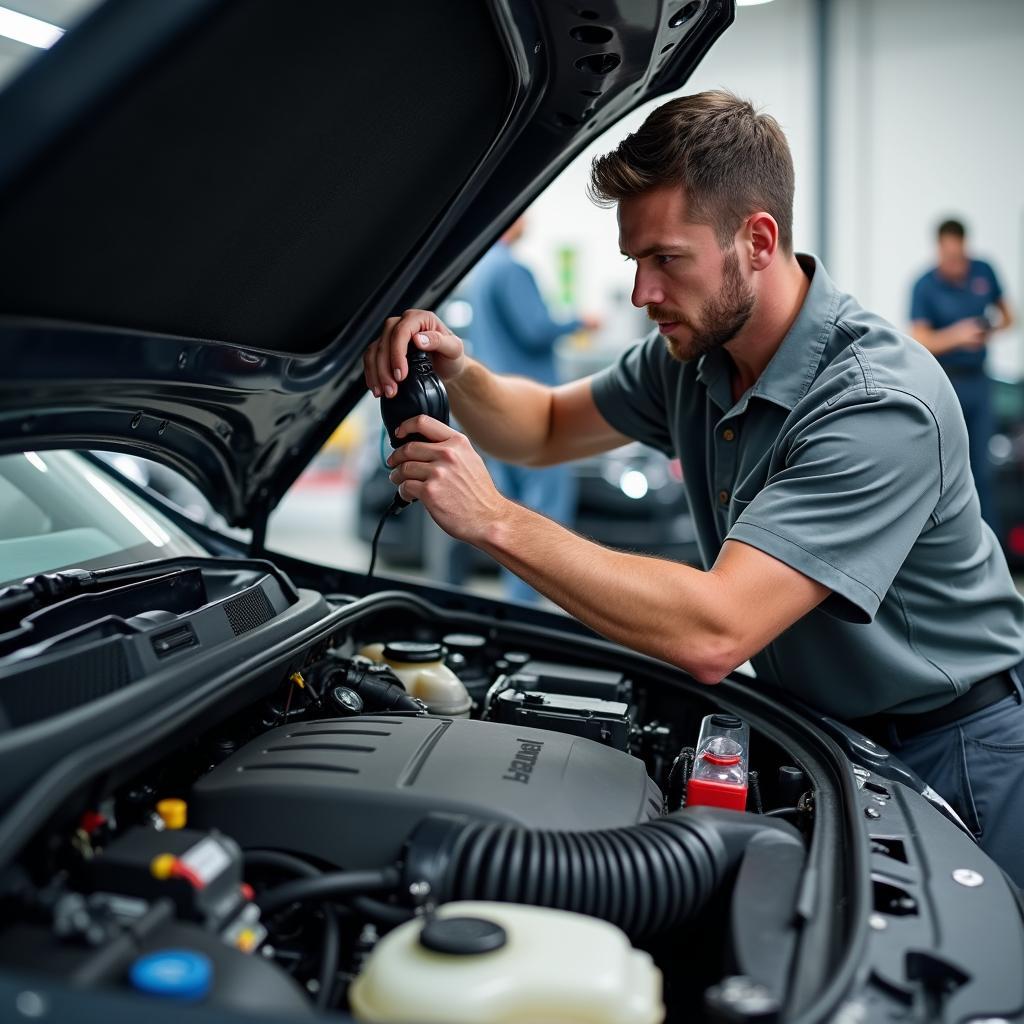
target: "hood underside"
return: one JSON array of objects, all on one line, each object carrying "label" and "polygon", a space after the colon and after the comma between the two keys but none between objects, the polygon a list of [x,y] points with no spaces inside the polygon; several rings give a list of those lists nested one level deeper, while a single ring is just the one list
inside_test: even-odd
[{"label": "hood underside", "polygon": [[652,96],[678,89],[733,17],[732,0],[596,0],[585,7],[560,0],[440,0],[386,4],[309,0],[298,6],[267,0],[109,0],[0,94],[0,357],[7,368],[0,386],[0,451],[61,447],[116,448],[166,463],[194,481],[232,525],[257,527],[362,394],[360,355],[384,318],[407,307],[436,305],[504,228],[597,133]]}]

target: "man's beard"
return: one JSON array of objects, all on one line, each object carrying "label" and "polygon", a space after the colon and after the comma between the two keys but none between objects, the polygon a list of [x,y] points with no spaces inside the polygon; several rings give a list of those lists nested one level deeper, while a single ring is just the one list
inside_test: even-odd
[{"label": "man's beard", "polygon": [[695,323],[680,312],[663,307],[648,306],[648,315],[650,319],[662,322],[676,321],[690,332],[690,338],[681,341],[665,336],[665,342],[671,355],[679,361],[689,361],[723,346],[735,338],[750,319],[755,305],[755,295],[740,273],[738,257],[733,250],[726,255],[723,265],[723,282],[719,292],[704,303],[701,309],[699,322]]}]

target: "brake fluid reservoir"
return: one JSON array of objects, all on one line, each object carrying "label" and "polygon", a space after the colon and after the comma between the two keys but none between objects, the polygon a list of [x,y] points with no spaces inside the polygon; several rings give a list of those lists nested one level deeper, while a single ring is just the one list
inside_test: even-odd
[{"label": "brake fluid reservoir", "polygon": [[702,722],[691,775],[687,785],[686,806],[712,806],[743,811],[747,805],[749,730],[747,725],[736,716],[725,714],[714,714],[705,717]]},{"label": "brake fluid reservoir", "polygon": [[372,660],[387,663],[399,678],[410,695],[423,701],[431,714],[453,717],[468,717],[472,704],[470,695],[460,680],[444,662],[445,650],[441,644],[410,641],[395,641],[384,645],[377,643],[364,646],[358,653]]},{"label": "brake fluid reservoir", "polygon": [[495,902],[467,901],[442,905],[431,919],[410,921],[393,930],[378,943],[348,991],[355,1019],[370,1022],[438,1024],[510,1024],[524,1020],[537,1024],[657,1024],[664,1020],[661,975],[648,954],[632,948],[624,933],[609,923],[571,912]]}]

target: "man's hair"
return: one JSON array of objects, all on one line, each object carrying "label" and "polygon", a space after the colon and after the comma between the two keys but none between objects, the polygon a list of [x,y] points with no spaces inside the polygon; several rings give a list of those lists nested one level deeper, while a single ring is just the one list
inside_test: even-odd
[{"label": "man's hair", "polygon": [[786,254],[792,252],[792,220],[794,173],[791,154],[785,135],[775,118],[757,111],[751,104],[726,91],[710,91],[669,101],[652,112],[638,130],[623,140],[615,150],[592,161],[589,195],[598,205],[607,206],[660,186],[679,185],[685,192],[692,221],[711,225],[723,250],[730,243],[743,220],[751,213],[762,209],[777,220],[780,246]]},{"label": "man's hair", "polygon": [[965,239],[966,231],[964,224],[959,220],[950,218],[940,223],[937,229],[937,238],[941,240],[942,236],[953,236],[961,240]]}]

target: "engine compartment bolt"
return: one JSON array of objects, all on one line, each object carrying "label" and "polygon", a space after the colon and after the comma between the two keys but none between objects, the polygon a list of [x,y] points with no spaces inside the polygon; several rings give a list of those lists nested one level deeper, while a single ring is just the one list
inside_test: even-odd
[{"label": "engine compartment bolt", "polygon": [[22,1016],[30,1018],[39,1018],[44,1016],[47,1008],[43,997],[35,991],[27,990],[18,994],[15,1000],[16,1009]]},{"label": "engine compartment bolt", "polygon": [[971,888],[981,886],[984,882],[984,877],[978,872],[972,869],[963,868],[953,870],[952,877],[954,881],[963,886]]}]

